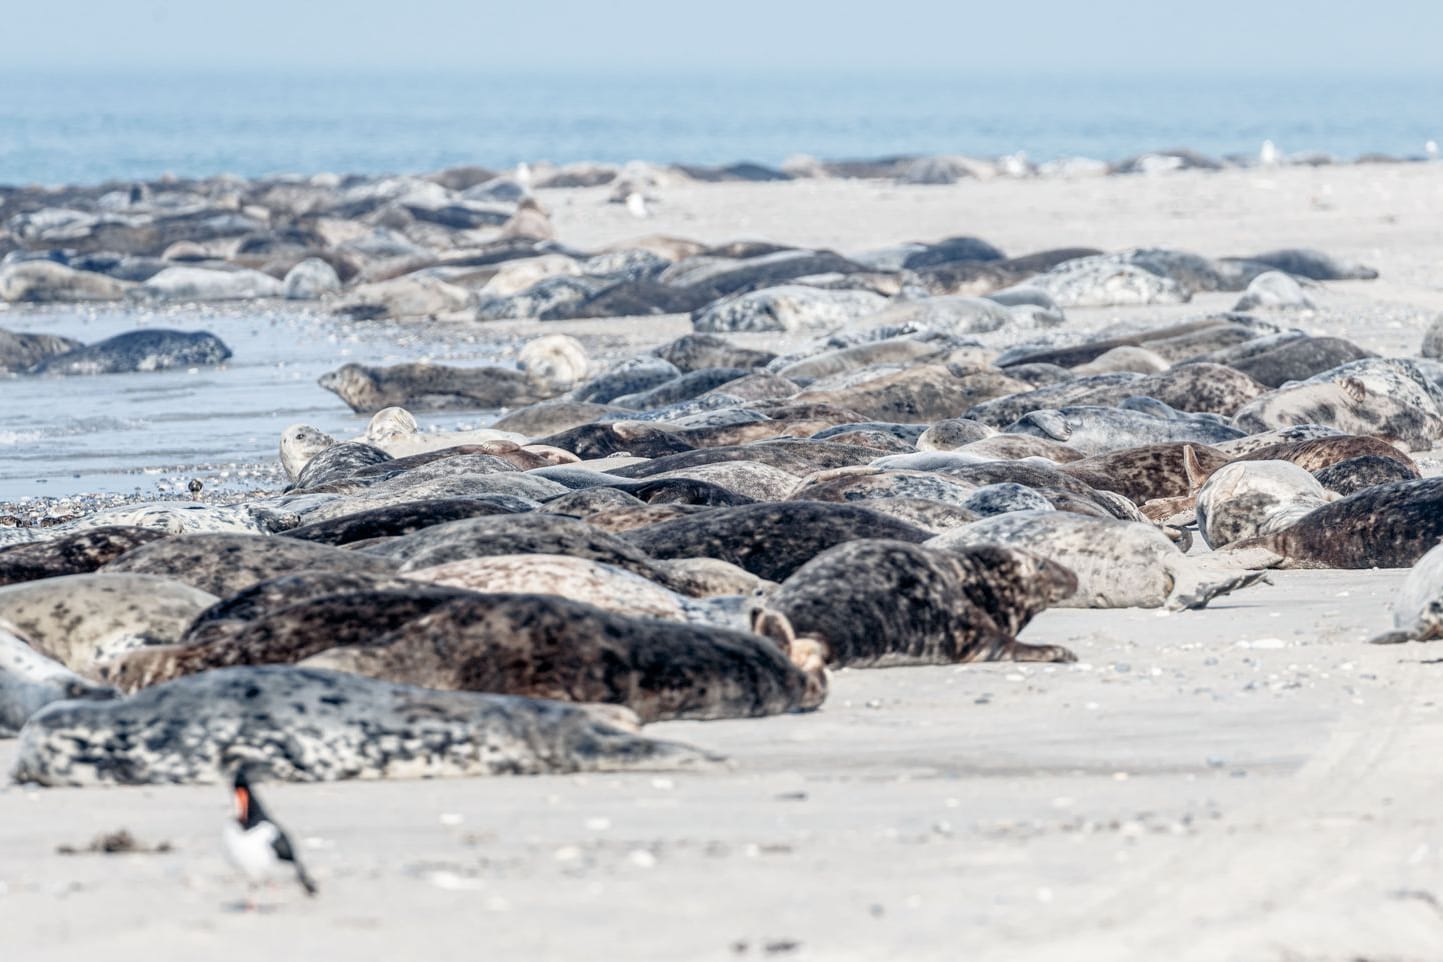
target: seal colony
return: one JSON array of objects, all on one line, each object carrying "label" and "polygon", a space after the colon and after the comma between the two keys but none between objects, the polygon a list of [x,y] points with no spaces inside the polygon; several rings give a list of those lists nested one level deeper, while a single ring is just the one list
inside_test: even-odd
[{"label": "seal colony", "polygon": [[[290,297],[356,323],[390,317],[478,326],[489,321],[687,315],[691,331],[623,357],[602,340],[554,333],[512,345],[489,366],[343,363],[320,380],[348,409],[374,416],[354,438],[279,423],[277,457],[289,486],[236,503],[164,502],[101,511],[49,528],[17,528],[0,551],[0,726],[21,737],[14,778],[44,784],[219,782],[236,766],[295,780],[707,767],[708,752],[647,738],[637,727],[661,719],[753,718],[825,710],[829,671],[1015,660],[1069,663],[1076,654],[1028,633],[1047,607],[1166,608],[1196,619],[1220,596],[1247,592],[1275,567],[1417,567],[1384,642],[1435,638],[1443,489],[1418,463],[1443,437],[1443,367],[1428,354],[1389,358],[1307,324],[1331,280],[1367,281],[1373,269],[1303,247],[1210,258],[1176,249],[1006,251],[967,234],[848,253],[754,241],[707,244],[663,236],[592,250],[566,245],[523,183],[479,175],[366,179],[335,186],[287,179],[247,182],[233,198],[211,181],[148,185],[121,198],[103,190],[4,194],[0,293],[13,302]],[[145,349],[183,357],[187,338],[87,347],[42,335],[0,335],[0,356],[12,372],[143,371]],[[1096,305],[1157,305],[1167,315],[1086,335],[1071,329],[1069,312]],[[505,411],[486,428],[428,432],[417,411]],[[1180,315],[1196,294],[1235,292],[1236,309]]]}]

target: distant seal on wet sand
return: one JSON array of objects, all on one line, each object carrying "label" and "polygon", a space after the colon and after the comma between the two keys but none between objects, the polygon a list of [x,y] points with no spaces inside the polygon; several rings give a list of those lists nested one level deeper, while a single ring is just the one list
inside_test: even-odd
[{"label": "distant seal on wet sand", "polygon": [[241,761],[276,779],[302,781],[681,768],[704,766],[715,759],[687,746],[645,738],[617,726],[624,716],[570,705],[468,692],[439,692],[322,670],[272,666],[224,669],[158,686],[119,702],[57,704],[33,718],[20,743],[12,776],[17,782],[53,785],[218,783]]},{"label": "distant seal on wet sand", "polygon": [[460,409],[492,409],[530,404],[553,396],[557,392],[548,384],[535,380],[523,371],[497,367],[464,368],[426,363],[406,363],[384,367],[348,363],[322,376],[318,382],[320,386],[335,393],[357,413],[371,413],[390,406],[400,406],[414,410]]},{"label": "distant seal on wet sand", "polygon": [[1074,661],[1076,656],[1062,647],[1026,645],[1014,637],[1035,613],[1076,591],[1076,579],[1063,567],[1023,551],[996,545],[946,551],[903,542],[867,539],[848,542],[824,551],[792,574],[765,604],[786,616],[798,634],[817,638],[824,646],[824,659],[832,666],[874,667],[1004,660],[1033,661]]},{"label": "distant seal on wet sand", "polygon": [[479,495],[473,498],[443,498],[406,502],[363,510],[305,524],[280,533],[284,537],[338,546],[374,538],[404,536],[434,525],[471,517],[519,513],[530,510],[531,502],[516,497],[501,495]]},{"label": "distant seal on wet sand", "polygon": [[232,357],[230,349],[214,335],[204,331],[188,332],[169,330],[149,329],[126,332],[93,344],[47,357],[29,370],[34,374],[88,375],[153,371],[187,367],[217,365]]},{"label": "distant seal on wet sand", "polygon": [[1443,639],[1443,542],[1425,554],[1416,562],[1401,586],[1393,606],[1393,630],[1370,639],[1375,644],[1389,644],[1410,641],[1429,641]]}]

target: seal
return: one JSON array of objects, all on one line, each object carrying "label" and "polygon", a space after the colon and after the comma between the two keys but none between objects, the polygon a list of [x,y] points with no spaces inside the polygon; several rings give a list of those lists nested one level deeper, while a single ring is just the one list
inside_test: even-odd
[{"label": "seal", "polygon": [[[815,708],[825,699],[826,679],[816,650],[728,629],[624,616],[562,598],[537,594],[479,594],[457,599],[357,646],[335,647],[306,659],[309,664],[435,688],[484,691],[626,706],[643,721],[753,717]],[[304,607],[325,608],[333,599],[321,599]],[[294,607],[277,616],[285,619],[300,614]],[[246,646],[245,634],[231,644]],[[805,670],[788,658],[802,660]]]},{"label": "seal", "polygon": [[0,586],[66,575],[95,571],[130,550],[146,544],[164,539],[167,535],[160,531],[130,526],[103,526],[70,532],[45,540],[0,548]]},{"label": "seal", "polygon": [[1198,529],[1206,543],[1214,549],[1237,541],[1280,530],[1315,509],[1338,498],[1323,487],[1310,473],[1292,462],[1276,460],[1249,460],[1226,464],[1214,470],[1197,493],[1195,511]]},{"label": "seal", "polygon": [[554,595],[623,615],[684,622],[746,630],[751,627],[749,600],[741,595],[701,602],[620,568],[584,559],[559,555],[521,554],[468,559],[409,572],[406,577],[424,583],[485,593],[530,593]]},{"label": "seal", "polygon": [[[394,460],[388,453],[374,446],[358,442],[341,442],[324,448],[309,458],[298,472],[290,490],[301,490],[314,489],[332,483],[351,479],[359,469]],[[289,458],[293,463],[299,456],[283,449],[281,456],[283,465]]]},{"label": "seal", "polygon": [[460,410],[493,409],[530,404],[556,395],[551,386],[521,371],[498,367],[459,368],[454,366],[420,363],[407,363],[383,367],[348,363],[321,376],[317,384],[336,394],[357,413],[371,413],[387,407],[398,406],[414,410]]},{"label": "seal", "polygon": [[1351,495],[1372,486],[1420,477],[1417,469],[1404,465],[1394,458],[1380,455],[1364,455],[1341,461],[1311,473],[1324,488],[1341,496]]},{"label": "seal", "polygon": [[708,368],[737,368],[752,370],[764,367],[777,357],[771,352],[750,349],[733,343],[715,335],[693,333],[682,336],[656,349],[655,354],[685,373]]},{"label": "seal", "polygon": [[1076,656],[1063,647],[1023,644],[1014,636],[1038,611],[1076,591],[1076,579],[1063,567],[1023,551],[996,545],[945,551],[899,541],[864,539],[841,544],[822,552],[790,576],[767,602],[768,609],[782,612],[798,634],[820,640],[826,662],[831,666],[874,667],[1006,660],[1027,661],[1074,661]]},{"label": "seal", "polygon": [[[1031,551],[1072,571],[1077,579],[1076,591],[1055,603],[1060,607],[1166,607],[1172,610],[1204,607],[1211,599],[1256,582],[1264,572],[1245,568],[1253,557],[1241,554],[1222,559],[1212,556],[1195,558],[1184,556],[1166,534],[1152,524],[1091,517],[1065,512],[1018,511],[992,516],[945,533],[927,542],[929,547],[951,550],[973,545],[996,543]],[[1276,561],[1274,557],[1259,552],[1259,562]]]},{"label": "seal", "polygon": [[[1058,470],[1087,484],[1095,489],[1118,492],[1139,505],[1154,499],[1182,497],[1191,491],[1193,473],[1209,474],[1229,462],[1228,456],[1216,448],[1182,442],[1166,442],[1108,452],[1060,466]],[[1192,449],[1197,464],[1191,471],[1185,461],[1185,450]]]},{"label": "seal", "polygon": [[74,699],[112,699],[118,694],[113,688],[90,681],[73,672],[57,661],[43,655],[25,640],[0,623],[0,737],[14,736],[27,722],[30,717],[52,702]]},{"label": "seal", "polygon": [[232,356],[230,349],[215,335],[204,331],[187,332],[157,329],[146,329],[126,332],[96,343],[49,356],[30,369],[31,374],[60,375],[89,375],[154,371],[221,364]]},{"label": "seal", "polygon": [[609,473],[621,478],[639,479],[677,472],[686,472],[701,466],[728,461],[751,461],[773,467],[799,478],[820,471],[862,464],[875,457],[875,453],[857,446],[807,439],[779,438],[742,445],[698,449],[657,458],[613,469]]},{"label": "seal", "polygon": [[1180,417],[1158,417],[1138,411],[1111,407],[1078,406],[1052,410],[1034,410],[1005,428],[1005,434],[1020,434],[1053,439],[1089,455],[1165,442],[1189,442],[1195,444],[1210,445],[1244,436],[1244,431],[1222,424],[1206,415],[1187,415]]},{"label": "seal", "polygon": [[287,666],[226,668],[151,688],[121,702],[73,702],[52,706],[35,716],[21,738],[12,775],[19,783],[78,786],[105,784],[217,784],[240,762],[276,780],[323,781],[357,778],[424,777],[696,768],[717,760],[685,745],[645,738],[617,725],[625,717],[547,701],[463,692],[439,692],[340,673]]},{"label": "seal", "polygon": [[63,576],[0,587],[0,621],[15,626],[38,652],[58,661],[71,670],[90,677],[97,677],[96,665],[129,649],[147,645],[172,643],[180,639],[193,619],[217,601],[215,596],[170,579],[145,575],[102,573]]},{"label": "seal", "polygon": [[318,454],[338,443],[336,439],[314,427],[303,424],[291,424],[283,430],[279,446],[279,459],[283,470],[290,482],[295,482],[306,465]]},{"label": "seal", "polygon": [[533,503],[520,498],[502,495],[479,495],[472,498],[445,498],[401,503],[356,512],[313,522],[282,532],[282,536],[329,545],[340,546],[371,539],[404,536],[434,525],[467,518],[520,513],[531,510]]},{"label": "seal", "polygon": [[394,571],[394,564],[385,558],[284,537],[230,534],[195,534],[178,536],[138,547],[104,566],[103,571],[154,575],[170,578],[219,597],[225,597],[252,585],[289,572],[327,570],[387,575]]},{"label": "seal", "polygon": [[1262,548],[1281,556],[1283,568],[1408,568],[1443,539],[1443,477],[1430,477],[1373,486],[1315,509],[1281,530],[1236,543],[1237,548]]},{"label": "seal", "polygon": [[1390,644],[1411,641],[1427,641],[1443,639],[1443,542],[1422,556],[1414,565],[1400,588],[1393,607],[1393,630],[1370,639],[1373,644]]},{"label": "seal", "polygon": [[862,418],[907,423],[922,421],[932,422],[955,417],[987,400],[1027,391],[1030,385],[999,370],[931,363],[918,365],[875,377],[849,387],[826,390],[810,387],[796,396],[798,402],[835,405],[857,412]]},{"label": "seal", "polygon": [[864,538],[880,538],[919,543],[930,537],[926,531],[858,505],[799,500],[715,509],[699,515],[669,521],[626,532],[626,541],[651,557],[662,559],[706,557],[730,562],[764,579],[780,582],[822,551],[842,542]]},{"label": "seal", "polygon": [[1375,436],[1406,442],[1412,450],[1428,450],[1434,441],[1443,438],[1443,411],[1435,394],[1437,390],[1410,360],[1394,358],[1370,358],[1345,364],[1295,384],[1289,384],[1260,397],[1235,412],[1234,421],[1245,432],[1256,433],[1294,424],[1311,423],[1328,425],[1344,433]]}]

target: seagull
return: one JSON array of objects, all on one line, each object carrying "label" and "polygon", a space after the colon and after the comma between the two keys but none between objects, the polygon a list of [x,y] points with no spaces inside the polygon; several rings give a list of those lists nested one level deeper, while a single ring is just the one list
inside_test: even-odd
[{"label": "seagull", "polygon": [[250,784],[243,766],[235,772],[233,787],[235,815],[226,821],[223,833],[224,846],[228,857],[247,877],[253,887],[286,871],[287,863],[292,867],[300,884],[309,896],[313,896],[319,891],[299,860],[285,832],[268,816]]}]

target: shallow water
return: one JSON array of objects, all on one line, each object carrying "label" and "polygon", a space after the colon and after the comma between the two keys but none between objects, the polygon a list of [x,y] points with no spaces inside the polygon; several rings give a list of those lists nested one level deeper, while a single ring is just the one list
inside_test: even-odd
[{"label": "shallow water", "polygon": [[541,72],[225,72],[67,69],[59,72],[0,68],[0,183],[67,183],[177,175],[424,171],[467,162],[502,168],[523,161],[781,162],[795,152],[833,158],[948,152],[990,157],[1023,150],[1037,160],[1078,155],[1111,161],[1149,150],[1185,146],[1215,155],[1256,154],[1265,138],[1286,152],[1325,151],[1350,160],[1367,151],[1418,156],[1428,139],[1443,140],[1443,75],[1396,77],[1293,75],[1242,77],[1218,74],[1103,76],[998,75],[959,71],[750,71],[745,74]]},{"label": "shallow water", "polygon": [[[280,432],[289,424],[303,421],[343,439],[363,432],[367,417],[351,413],[339,398],[315,384],[320,375],[348,361],[382,364],[426,358],[467,363],[509,363],[515,345],[483,330],[434,330],[376,325],[352,325],[302,314],[274,310],[70,311],[0,311],[0,326],[14,330],[51,332],[90,343],[140,326],[212,331],[230,347],[234,356],[220,367],[93,376],[0,378],[0,504],[38,497],[60,497],[93,492],[151,495],[182,494],[189,479],[198,477],[211,489],[279,484],[275,461]],[[424,426],[445,429],[475,426],[493,419],[486,411],[423,415]]]}]

